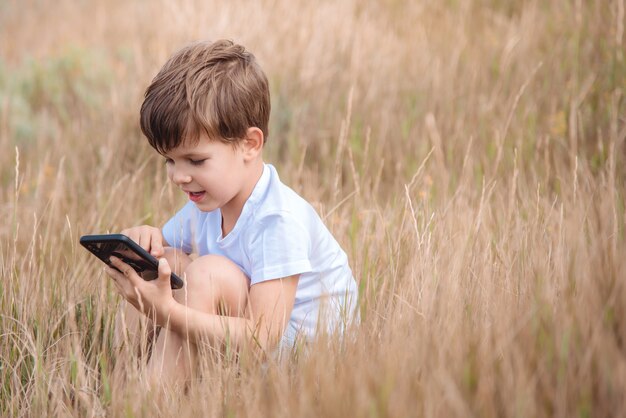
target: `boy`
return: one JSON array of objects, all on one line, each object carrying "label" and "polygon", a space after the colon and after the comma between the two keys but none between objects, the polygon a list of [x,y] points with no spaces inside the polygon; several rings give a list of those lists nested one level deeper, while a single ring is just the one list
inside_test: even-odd
[{"label": "boy", "polygon": [[[262,152],[268,133],[270,102],[267,78],[252,55],[241,46],[224,40],[213,43],[196,43],[182,49],[169,59],[147,89],[141,111],[141,127],[152,147],[164,156],[169,179],[188,195],[190,201],[166,223],[162,230],[149,226],[135,227],[122,231],[159,259],[159,279],[145,282],[127,265],[113,257],[111,261],[122,273],[107,267],[120,293],[132,306],[127,315],[145,314],[161,327],[150,361],[153,367],[160,366],[159,374],[186,379],[197,354],[196,344],[202,340],[217,345],[228,343],[236,348],[251,343],[267,351],[292,347],[297,337],[311,339],[322,325],[331,331],[340,331],[355,312],[357,289],[346,255],[309,204],[281,182],[273,166],[263,163]],[[183,290],[171,291],[169,277],[172,268],[186,280]]]}]

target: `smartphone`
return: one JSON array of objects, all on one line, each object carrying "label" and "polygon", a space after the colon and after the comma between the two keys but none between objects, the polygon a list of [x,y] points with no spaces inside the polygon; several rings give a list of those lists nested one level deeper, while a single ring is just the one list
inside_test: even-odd
[{"label": "smartphone", "polygon": [[[135,242],[128,237],[122,234],[107,234],[105,235],[85,235],[80,238],[80,244],[109,266],[114,268],[109,261],[110,256],[114,256],[120,259],[130,266],[145,280],[155,280],[158,276],[158,260],[150,254]],[[172,272],[171,277],[171,289],[179,289],[183,287],[183,281],[176,275]]]}]

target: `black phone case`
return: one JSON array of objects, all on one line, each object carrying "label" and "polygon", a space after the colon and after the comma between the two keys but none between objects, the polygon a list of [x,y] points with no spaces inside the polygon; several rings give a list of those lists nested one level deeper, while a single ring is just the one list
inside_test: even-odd
[{"label": "black phone case", "polygon": [[[144,280],[155,280],[158,276],[158,260],[128,237],[122,234],[108,234],[104,235],[85,235],[80,238],[80,244],[108,265],[114,268],[110,263],[109,257],[113,255],[130,265]],[[183,287],[183,281],[176,275],[172,272],[171,277],[171,289],[179,289]],[[123,253],[128,249],[139,258],[131,258]]]}]

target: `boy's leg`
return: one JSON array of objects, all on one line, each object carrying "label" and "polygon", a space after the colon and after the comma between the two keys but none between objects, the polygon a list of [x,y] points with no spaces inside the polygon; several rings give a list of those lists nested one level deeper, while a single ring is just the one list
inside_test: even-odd
[{"label": "boy's leg", "polygon": [[[241,270],[231,261],[224,257],[211,255],[198,258],[188,265],[185,271],[185,287],[174,292],[176,300],[192,309],[199,310],[208,313],[229,316],[244,316],[246,307],[249,288],[249,280]],[[191,378],[197,365],[197,356],[198,350],[195,344],[189,342],[182,336],[167,329],[162,329],[158,336],[148,367],[150,376],[156,381],[171,384],[183,384]]]}]

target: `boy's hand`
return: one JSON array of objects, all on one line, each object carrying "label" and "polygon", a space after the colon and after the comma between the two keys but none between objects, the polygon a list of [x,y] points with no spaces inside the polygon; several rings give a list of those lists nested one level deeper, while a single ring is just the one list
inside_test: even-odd
[{"label": "boy's hand", "polygon": [[156,280],[146,281],[141,278],[133,268],[116,257],[112,256],[110,259],[112,267],[105,267],[105,271],[113,280],[117,289],[119,294],[135,307],[138,311],[156,321],[158,325],[162,325],[166,324],[173,305],[176,303],[173,297],[170,285],[171,268],[165,258],[159,259],[158,272],[158,277]]},{"label": "boy's hand", "polygon": [[160,229],[158,228],[147,225],[144,225],[125,229],[120,233],[127,236],[137,243],[154,257],[158,258],[164,256],[164,239]]}]

